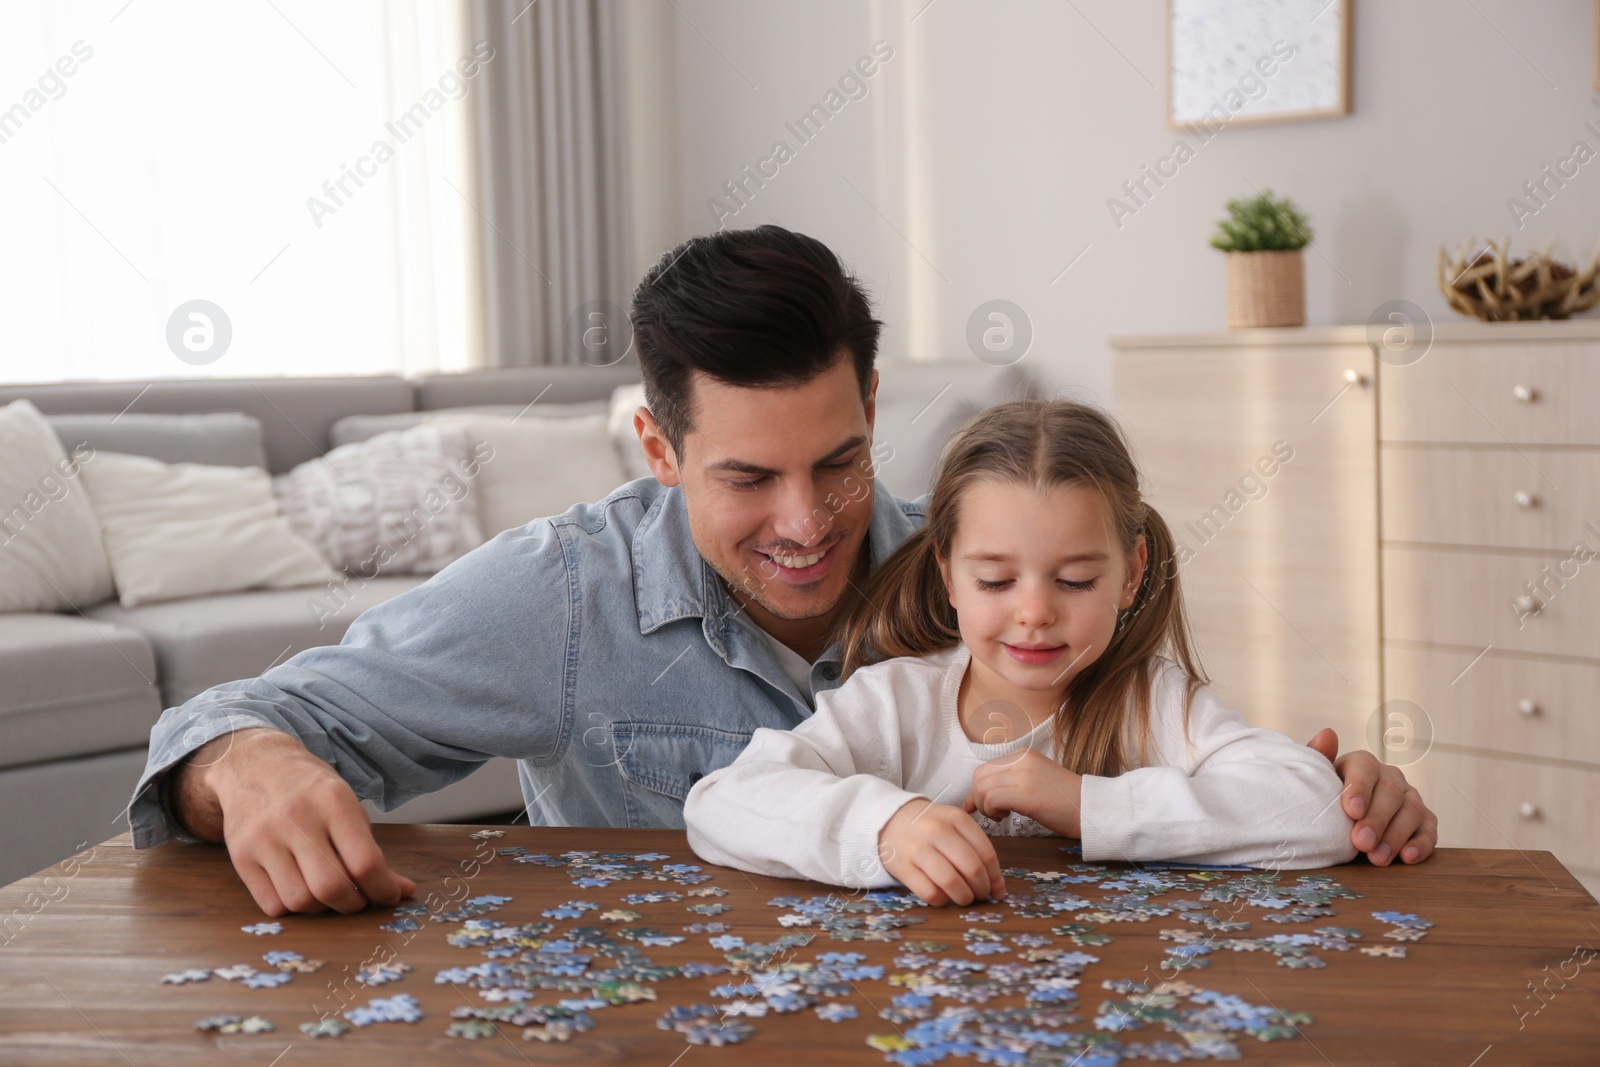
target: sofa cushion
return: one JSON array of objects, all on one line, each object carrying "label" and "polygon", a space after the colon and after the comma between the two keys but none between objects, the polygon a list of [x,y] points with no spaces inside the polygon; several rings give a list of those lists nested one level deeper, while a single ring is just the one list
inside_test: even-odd
[{"label": "sofa cushion", "polygon": [[423,582],[423,576],[384,576],[366,582],[350,575],[334,586],[226,594],[155,604],[129,609],[113,601],[98,605],[86,612],[93,617],[119,623],[143,633],[154,650],[164,707],[178,706],[197,694],[223,682],[257,677],[274,665],[309,647],[338,643],[353,620],[365,610]]},{"label": "sofa cushion", "polygon": [[931,491],[934,471],[943,447],[959,428],[984,408],[979,401],[966,397],[946,395],[940,403],[928,408],[928,399],[919,397],[878,401],[874,428],[874,456],[879,458],[875,475],[894,494],[904,499],[913,500]]},{"label": "sofa cushion", "polygon": [[141,455],[169,463],[191,462],[227,466],[266,467],[263,432],[260,420],[236,411],[204,414],[177,415],[133,414],[75,414],[51,416],[48,420],[68,452],[83,444],[95,451]]},{"label": "sofa cushion", "polygon": [[628,357],[615,366],[599,367],[584,364],[550,365],[429,374],[415,379],[415,409],[427,410],[489,404],[566,403],[608,399],[616,385],[641,380],[637,361]]},{"label": "sofa cushion", "polygon": [[1030,382],[1017,367],[997,368],[971,360],[912,363],[887,363],[881,364],[874,430],[874,455],[883,457],[878,464],[877,477],[895,496],[913,500],[929,492],[940,451],[957,429],[984,408],[1030,395]]},{"label": "sofa cushion", "polygon": [[151,645],[138,630],[110,621],[44,613],[0,614],[0,759],[0,766],[15,766],[145,744],[162,707],[156,683],[157,673]]},{"label": "sofa cushion", "polygon": [[[0,770],[0,810],[5,813],[8,825],[0,855],[0,885],[33,874],[90,846],[98,846],[92,858],[103,863],[131,848],[130,842],[103,846],[106,839],[129,830],[125,808],[146,764],[146,748],[140,747],[83,758]],[[86,854],[78,862],[88,863],[92,857]]]}]

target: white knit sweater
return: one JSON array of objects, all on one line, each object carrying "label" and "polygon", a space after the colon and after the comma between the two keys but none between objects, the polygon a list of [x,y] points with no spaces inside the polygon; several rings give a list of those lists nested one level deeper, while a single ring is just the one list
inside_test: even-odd
[{"label": "white knit sweater", "polygon": [[[878,833],[901,805],[919,796],[960,806],[978,765],[1031,745],[1049,754],[1050,723],[1006,744],[979,744],[968,739],[958,719],[957,694],[971,656],[965,646],[929,657],[893,659],[859,670],[842,686],[818,695],[816,713],[794,730],[758,729],[738,760],[700,780],[685,799],[685,818],[691,847],[707,861],[780,877],[798,877],[838,885],[870,888],[894,884],[877,854]],[[1275,731],[1252,727],[1203,688],[1193,697],[1187,742],[1183,734],[1184,675],[1176,665],[1163,659],[1152,691],[1150,763],[1115,777],[1084,776],[1082,791],[1082,848],[1084,860],[1173,860],[1292,869],[1328,866],[1353,860],[1352,823],[1337,803],[1343,785],[1327,758]],[[1128,724],[1128,759],[1138,760],[1136,724]]]}]

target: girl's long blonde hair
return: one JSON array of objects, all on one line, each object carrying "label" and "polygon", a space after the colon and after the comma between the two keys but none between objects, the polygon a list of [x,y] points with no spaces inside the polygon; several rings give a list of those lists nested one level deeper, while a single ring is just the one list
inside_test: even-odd
[{"label": "girl's long blonde hair", "polygon": [[1055,717],[1055,750],[1062,765],[1078,773],[1113,777],[1131,767],[1123,750],[1124,722],[1131,713],[1137,722],[1141,763],[1145,761],[1150,737],[1150,698],[1158,656],[1170,657],[1187,674],[1187,699],[1207,681],[1196,656],[1183,610],[1173,537],[1163,518],[1142,499],[1138,473],[1123,435],[1109,416],[1091,406],[1064,400],[1017,400],[979,414],[948,443],[941,456],[926,520],[870,577],[862,601],[841,624],[844,676],[869,663],[900,656],[924,656],[954,648],[961,639],[938,560],[949,557],[965,489],[979,480],[1018,484],[1043,492],[1069,485],[1091,485],[1103,495],[1122,550],[1131,555],[1142,537],[1149,555],[1134,603],[1120,613],[1110,646],[1068,684],[1065,701]]}]

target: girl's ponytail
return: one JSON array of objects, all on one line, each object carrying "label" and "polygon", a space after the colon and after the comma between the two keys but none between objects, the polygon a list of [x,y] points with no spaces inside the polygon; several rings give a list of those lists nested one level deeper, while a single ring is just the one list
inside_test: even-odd
[{"label": "girl's ponytail", "polygon": [[1162,516],[1141,500],[1135,506],[1136,538],[1143,538],[1148,552],[1144,572],[1132,605],[1120,613],[1107,651],[1073,679],[1069,686],[1066,707],[1074,709],[1070,715],[1057,717],[1056,741],[1062,764],[1080,773],[1116,776],[1130,766],[1123,744],[1123,726],[1130,714],[1135,724],[1141,764],[1148,763],[1152,685],[1160,656],[1172,659],[1185,674],[1186,694],[1183,724],[1187,733],[1190,701],[1207,679],[1194,652],[1182,602],[1175,539]]},{"label": "girl's ponytail", "polygon": [[943,581],[932,531],[927,523],[907,538],[891,556],[874,570],[863,592],[863,599],[843,623],[840,636],[842,651],[842,675],[847,678],[858,668],[880,660],[902,656],[922,656],[954,647],[961,640],[956,618]]}]

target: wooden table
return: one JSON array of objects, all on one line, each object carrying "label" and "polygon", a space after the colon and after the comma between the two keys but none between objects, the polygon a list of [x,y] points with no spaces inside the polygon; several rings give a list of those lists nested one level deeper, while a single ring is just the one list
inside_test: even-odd
[{"label": "wooden table", "polygon": [[[695,1047],[655,1022],[669,1006],[711,1002],[710,989],[729,978],[668,979],[657,984],[660,1000],[594,1011],[595,1028],[563,1044],[523,1040],[517,1027],[475,1042],[446,1036],[452,1007],[483,1003],[475,991],[433,981],[437,970],[483,962],[482,952],[445,944],[457,924],[427,922],[411,936],[381,932],[388,908],[350,916],[285,917],[278,936],[253,936],[239,927],[263,919],[218,846],[171,845],[139,853],[123,835],[49,870],[0,890],[0,1064],[251,1064],[500,1062],[621,1062],[646,1064],[885,1063],[866,1036],[897,1031],[875,1011],[901,990],[889,985],[897,943],[835,942],[823,932],[796,956],[807,961],[826,951],[858,951],[888,968],[883,982],[862,981],[849,999],[861,1012],[856,1020],[825,1022],[809,1011],[755,1019],[756,1036],[733,1048]],[[1327,951],[1325,969],[1289,970],[1263,952],[1214,952],[1209,968],[1180,975],[1197,986],[1315,1016],[1297,1038],[1264,1044],[1240,1034],[1241,1062],[1484,1066],[1600,1062],[1600,963],[1589,962],[1600,943],[1600,907],[1549,853],[1444,849],[1423,866],[1375,869],[1363,861],[1325,872],[1365,899],[1334,901],[1338,916],[1300,924],[1253,923],[1245,938],[1331,925],[1359,928],[1366,944],[1385,944],[1374,910],[1413,912],[1437,925],[1401,959]],[[473,840],[473,827],[381,825],[374,828],[394,867],[418,881],[418,903],[497,893],[515,899],[488,917],[515,923],[536,922],[544,909],[577,898],[615,909],[625,894],[684,886],[624,880],[603,888],[577,888],[565,870],[515,862],[498,848],[666,853],[676,862],[696,863],[682,832],[508,827],[499,839]],[[775,895],[821,896],[827,889],[705,866],[733,909],[711,921],[683,910],[690,901],[636,905],[642,923],[676,935],[687,922],[723,921],[751,941],[770,941],[783,932],[766,902]],[[1101,989],[1101,979],[1152,976],[1168,945],[1158,930],[1185,923],[1158,919],[1105,925],[1113,943],[1085,950],[1101,958],[1081,975],[1078,1030],[1089,1030],[1102,1002],[1118,997]],[[294,950],[327,964],[278,988],[252,989],[218,978],[186,985],[161,984],[168,972],[261,962],[268,950]],[[334,1038],[312,1039],[297,1029],[324,1011],[396,993],[414,994],[427,1014],[418,1024],[381,1023]],[[1063,853],[1060,839],[997,840],[1003,865],[1062,872],[1079,859]],[[963,908],[928,909],[905,937],[946,942],[945,956],[965,956]],[[399,982],[338,995],[353,968],[376,954],[410,962],[415,969]],[[278,1025],[274,1033],[226,1036],[195,1031],[195,1020],[219,1013],[266,1016]],[[676,946],[643,950],[659,964],[723,960],[702,934]],[[1002,904],[987,906],[1006,914],[996,933],[1049,932],[1050,919],[1020,919]],[[1153,1027],[1123,1039],[1178,1039]],[[1074,889],[1092,899],[1112,895],[1087,884]]]}]

